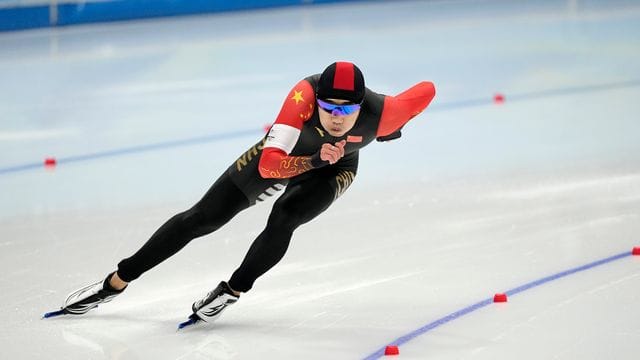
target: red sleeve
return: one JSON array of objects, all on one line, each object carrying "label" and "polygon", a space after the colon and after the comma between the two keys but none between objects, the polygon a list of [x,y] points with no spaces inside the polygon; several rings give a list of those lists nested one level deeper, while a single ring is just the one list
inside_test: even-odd
[{"label": "red sleeve", "polygon": [[264,148],[259,164],[259,169],[260,175],[264,178],[290,178],[301,174],[314,168],[314,167],[311,163],[311,156],[289,156],[282,150],[275,148]]},{"label": "red sleeve", "polygon": [[399,129],[414,117],[422,112],[429,104],[435,96],[435,88],[432,82],[420,82],[407,90],[395,96],[385,96],[383,110],[377,133],[377,137],[390,135]]},{"label": "red sleeve", "polygon": [[315,92],[310,83],[306,80],[300,80],[291,90],[287,96],[275,121],[276,124],[284,124],[292,126],[298,129],[302,129],[303,123],[309,119],[313,114],[315,103]]},{"label": "red sleeve", "polygon": [[[293,149],[305,122],[312,116],[315,104],[315,93],[310,83],[303,79],[293,87],[287,96],[274,124],[278,128],[270,131],[258,165],[260,175],[264,178],[289,178],[303,173],[314,168],[311,163],[311,156],[288,156],[287,152]],[[296,129],[287,128],[289,126]]]}]

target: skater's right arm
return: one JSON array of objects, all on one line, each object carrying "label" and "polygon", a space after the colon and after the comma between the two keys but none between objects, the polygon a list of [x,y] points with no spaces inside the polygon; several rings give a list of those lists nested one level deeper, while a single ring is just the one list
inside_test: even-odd
[{"label": "skater's right arm", "polygon": [[312,156],[288,156],[298,141],[304,122],[310,119],[314,111],[316,98],[312,85],[306,80],[301,80],[290,91],[275,122],[269,131],[258,166],[260,174],[263,178],[290,178],[315,168],[334,163],[344,155],[344,143],[330,144],[324,144],[318,153]]}]

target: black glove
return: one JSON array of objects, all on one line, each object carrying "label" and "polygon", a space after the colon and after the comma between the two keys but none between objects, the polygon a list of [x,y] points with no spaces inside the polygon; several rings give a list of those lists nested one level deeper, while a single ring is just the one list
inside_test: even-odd
[{"label": "black glove", "polygon": [[378,137],[375,139],[379,142],[383,142],[395,140],[401,137],[401,129],[398,130],[390,134],[385,136]]}]

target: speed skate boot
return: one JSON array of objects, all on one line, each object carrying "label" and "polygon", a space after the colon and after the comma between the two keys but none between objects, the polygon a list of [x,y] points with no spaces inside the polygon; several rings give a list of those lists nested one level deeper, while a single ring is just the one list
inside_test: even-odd
[{"label": "speed skate boot", "polygon": [[215,321],[226,307],[233,304],[238,301],[239,297],[233,294],[233,292],[227,283],[223,281],[213,290],[208,293],[204,298],[193,303],[192,307],[193,313],[197,315],[202,320],[209,323]]},{"label": "speed skate boot", "polygon": [[121,290],[116,290],[110,286],[109,282],[114,273],[110,273],[105,279],[72,292],[66,299],[62,307],[62,311],[66,314],[81,315],[96,307],[100,304],[108,302],[121,293],[126,289],[126,287]]}]

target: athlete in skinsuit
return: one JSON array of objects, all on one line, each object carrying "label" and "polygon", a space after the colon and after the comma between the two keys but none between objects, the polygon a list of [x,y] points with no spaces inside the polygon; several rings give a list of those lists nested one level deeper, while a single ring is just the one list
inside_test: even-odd
[{"label": "athlete in skinsuit", "polygon": [[275,201],[265,229],[254,241],[241,264],[227,282],[223,281],[203,298],[192,305],[193,316],[208,322],[215,320],[225,308],[239,299],[240,293],[250,291],[255,280],[279,262],[285,254],[294,230],[326,210],[352,183],[357,173],[359,150],[374,140],[387,141],[400,137],[402,127],[427,107],[435,95],[435,88],[431,82],[421,82],[396,96],[378,94],[365,87],[363,75],[357,66],[349,62],[336,62],[327,67],[323,73],[307,77],[296,84],[287,96],[279,114],[267,135],[237,159],[213,185],[200,201],[188,210],[174,216],[158,229],[136,253],[120,262],[116,271],[108,275],[106,279],[80,289],[68,296],[61,310],[68,314],[83,314],[100,304],[109,301],[123,291],[129,283],[177,252],[193,239],[214,232],[241,211],[286,187],[284,193]]}]

